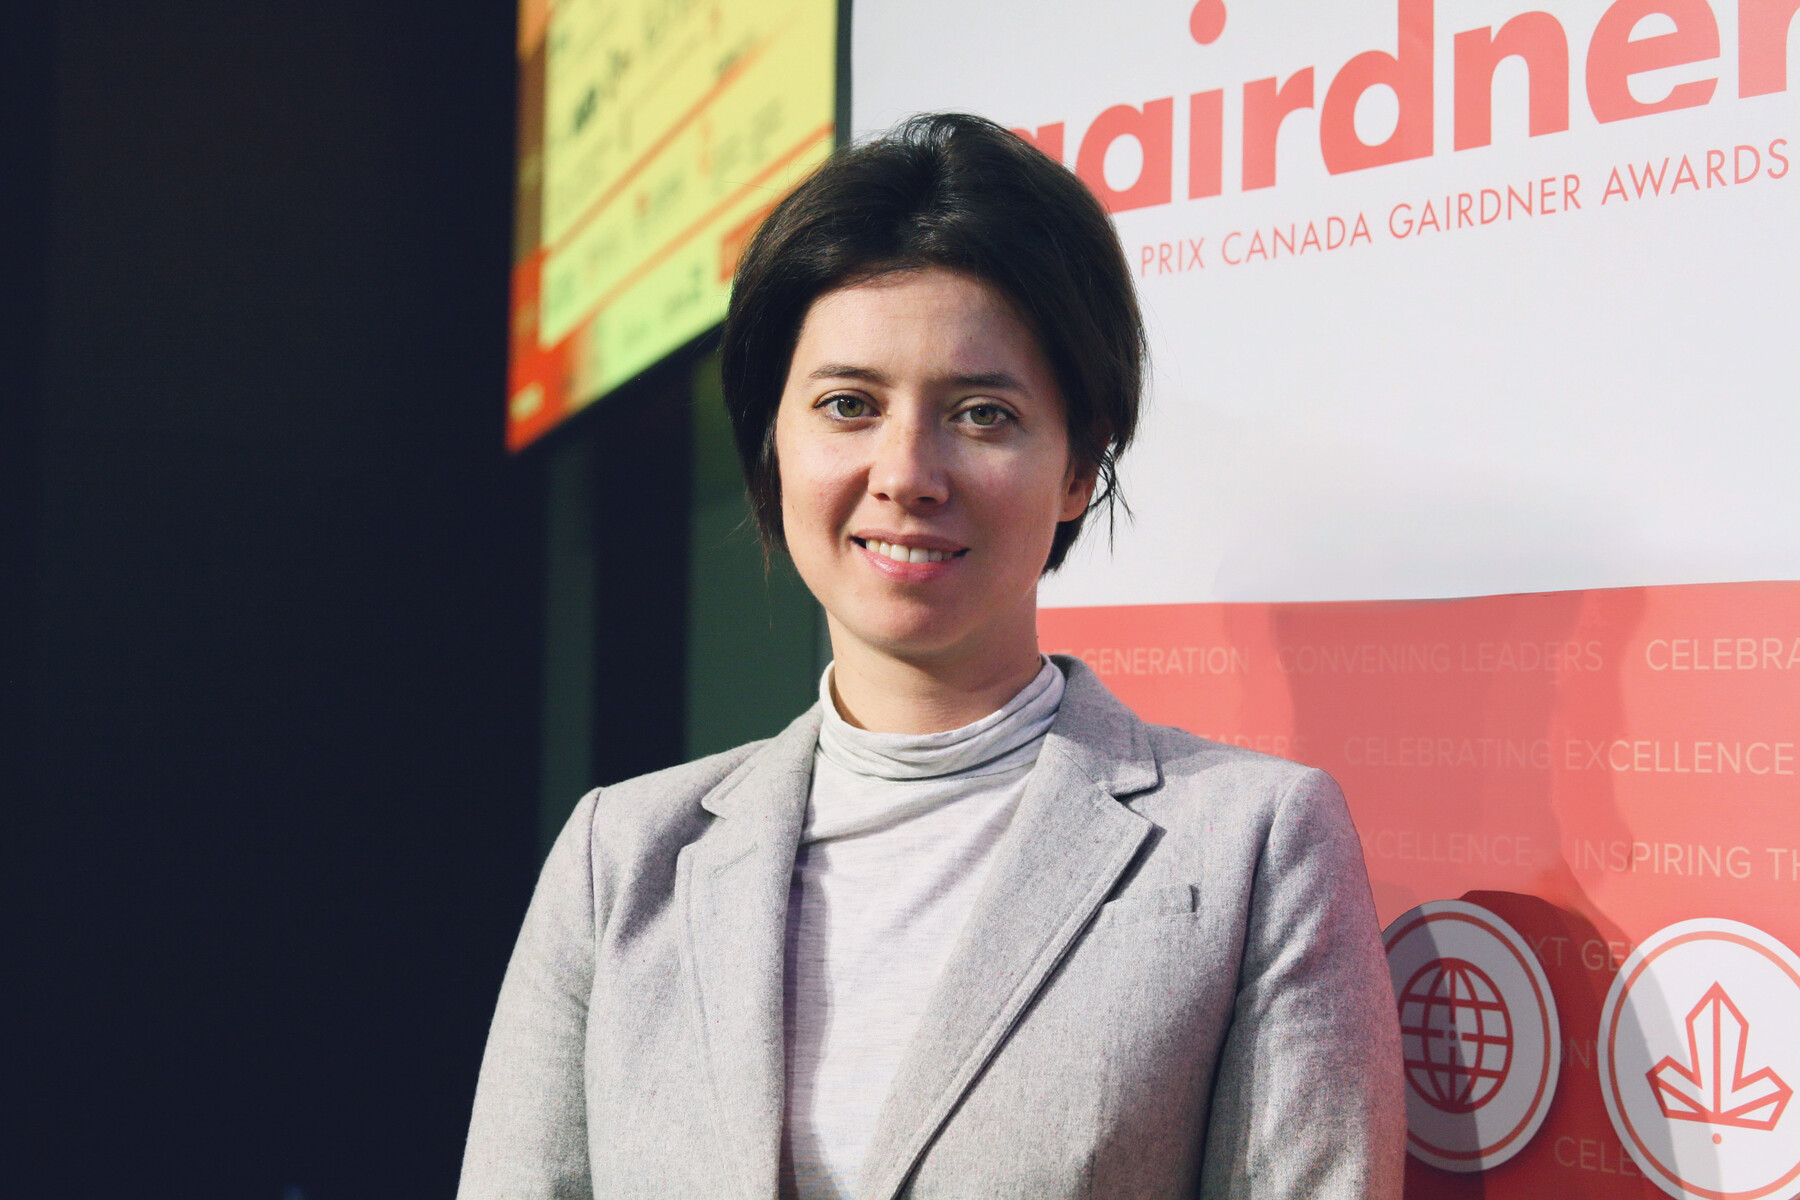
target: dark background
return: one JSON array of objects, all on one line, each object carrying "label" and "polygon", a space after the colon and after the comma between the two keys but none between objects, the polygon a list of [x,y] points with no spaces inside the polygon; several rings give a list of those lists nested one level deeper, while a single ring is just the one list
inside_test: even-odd
[{"label": "dark background", "polygon": [[[513,0],[348,2],[15,0],[0,31],[6,234],[0,248],[7,316],[0,329],[0,746],[13,995],[6,1054],[13,1145],[0,1164],[5,1197],[426,1197],[452,1194],[486,1023],[538,861],[547,470],[556,453],[591,459],[601,546],[643,547],[659,529],[604,519],[622,501],[686,521],[685,422],[643,387],[517,460],[502,451],[511,194],[515,17]],[[674,576],[600,583],[594,603],[628,638],[631,670],[680,674],[682,546],[663,541]],[[628,761],[594,750],[594,783],[680,756],[679,685],[632,706],[598,703]]]}]

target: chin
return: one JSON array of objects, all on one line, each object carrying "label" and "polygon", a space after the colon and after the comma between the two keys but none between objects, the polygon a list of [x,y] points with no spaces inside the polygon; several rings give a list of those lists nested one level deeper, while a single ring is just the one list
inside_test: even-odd
[{"label": "chin", "polygon": [[847,626],[848,631],[865,645],[901,660],[937,659],[954,655],[970,644],[973,631],[964,626],[939,619],[907,619],[901,618]]}]

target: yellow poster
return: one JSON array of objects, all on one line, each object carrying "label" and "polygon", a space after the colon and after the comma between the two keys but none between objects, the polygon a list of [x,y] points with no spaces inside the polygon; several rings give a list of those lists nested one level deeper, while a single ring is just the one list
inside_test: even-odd
[{"label": "yellow poster", "polygon": [[522,104],[541,104],[541,125],[522,113],[520,201],[536,211],[520,214],[525,243],[515,270],[513,380],[509,443],[521,446],[566,415],[638,373],[724,317],[731,271],[748,235],[773,203],[828,154],[834,138],[836,0],[564,0],[525,16],[542,34],[527,45]]}]

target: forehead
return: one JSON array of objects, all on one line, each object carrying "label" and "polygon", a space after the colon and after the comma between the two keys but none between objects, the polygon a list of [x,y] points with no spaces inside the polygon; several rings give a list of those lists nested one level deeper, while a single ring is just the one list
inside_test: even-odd
[{"label": "forehead", "polygon": [[1029,388],[1054,388],[1054,382],[1037,337],[1006,295],[978,278],[939,267],[891,272],[824,293],[808,309],[796,346],[789,378],[806,378],[822,365],[841,365],[900,375],[975,375],[1003,372],[1014,376]]}]

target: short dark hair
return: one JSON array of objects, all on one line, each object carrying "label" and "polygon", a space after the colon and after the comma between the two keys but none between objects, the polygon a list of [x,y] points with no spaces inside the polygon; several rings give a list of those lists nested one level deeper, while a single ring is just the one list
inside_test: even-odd
[{"label": "short dark hair", "polygon": [[[784,547],[774,423],[800,330],[812,302],[827,291],[895,271],[940,267],[974,276],[1009,298],[1038,338],[1064,398],[1071,451],[1080,466],[1095,472],[1098,486],[1087,511],[1121,504],[1115,465],[1136,429],[1144,368],[1146,339],[1127,262],[1111,221],[1089,189],[1068,169],[1006,128],[964,113],[914,115],[882,136],[841,149],[774,208],[750,241],[736,269],[722,343],[723,390],[756,521],[766,546]],[[1085,521],[1087,513],[1057,526],[1045,571],[1059,567]]]}]

